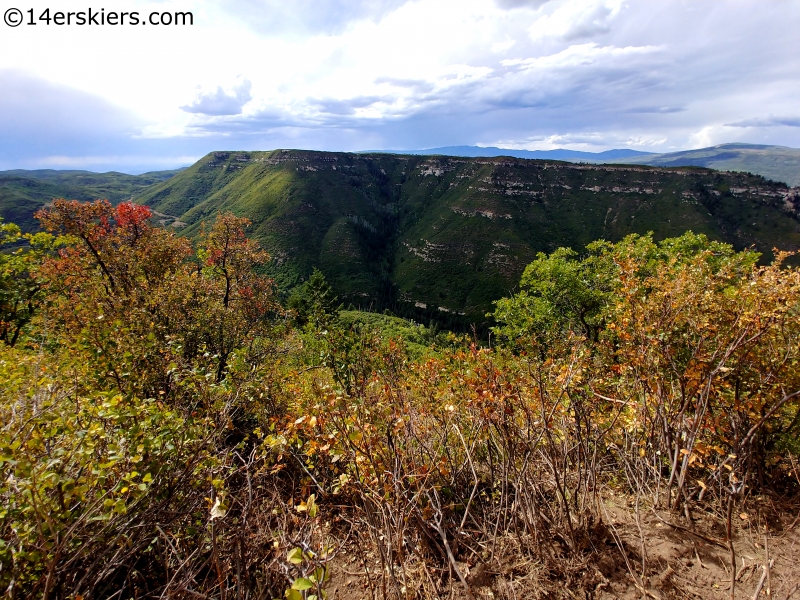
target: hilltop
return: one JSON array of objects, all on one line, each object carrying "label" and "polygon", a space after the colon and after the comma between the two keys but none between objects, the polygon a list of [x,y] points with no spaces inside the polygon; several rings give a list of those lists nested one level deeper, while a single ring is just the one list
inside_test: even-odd
[{"label": "hilltop", "polygon": [[724,171],[749,172],[793,186],[800,186],[800,149],[781,146],[737,143],[731,143],[705,148],[666,153],[643,152],[629,149],[614,149],[596,153],[563,149],[529,151],[503,148],[471,146],[452,146],[422,150],[387,150],[386,153],[421,155],[439,155],[473,157],[490,157],[509,156],[517,158],[556,160],[575,162],[640,164],[654,166],[675,167],[698,166]]},{"label": "hilltop", "polygon": [[[493,157],[508,156],[516,158],[551,160],[558,160],[574,162],[606,162],[623,159],[638,158],[655,155],[655,153],[626,149],[615,149],[599,152],[590,152],[565,149],[539,150],[535,151],[490,147],[462,145],[460,146],[450,146],[417,150],[383,150],[378,153],[421,155],[436,155],[470,157]],[[376,150],[363,153],[376,153]]]},{"label": "hilltop", "polygon": [[272,254],[271,272],[280,287],[288,290],[305,279],[314,265],[320,268],[347,304],[440,320],[481,319],[494,300],[513,291],[525,266],[540,252],[551,252],[562,245],[578,249],[596,239],[621,240],[626,234],[653,231],[657,240],[691,231],[730,243],[737,249],[753,246],[769,261],[772,248],[800,249],[799,199],[796,191],[761,177],[691,168],[577,164],[499,157],[470,158],[277,150],[268,152],[213,152],[180,173],[135,195],[135,200],[149,206],[188,237],[197,237],[203,221],[211,220],[218,211],[230,211],[254,222],[249,232]]},{"label": "hilltop", "polygon": [[[782,181],[792,186],[800,186],[800,149],[781,146],[732,143],[706,148],[646,156],[625,158],[624,163],[645,164],[653,166],[694,166],[711,168],[726,171],[752,172],[773,180]],[[622,162],[619,158],[608,162]]]}]

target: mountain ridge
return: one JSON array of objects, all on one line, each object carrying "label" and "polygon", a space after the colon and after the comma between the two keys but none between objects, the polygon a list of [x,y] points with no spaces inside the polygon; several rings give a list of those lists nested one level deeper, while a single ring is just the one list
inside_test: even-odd
[{"label": "mountain ridge", "polygon": [[689,229],[732,244],[737,248],[756,247],[768,261],[773,247],[800,249],[799,197],[785,185],[742,173],[720,173],[696,167],[672,168],[612,164],[596,165],[499,157],[457,157],[277,150],[261,152],[215,151],[172,178],[144,190],[133,198],[177,223],[182,233],[193,238],[217,211],[229,211],[252,220],[251,234],[274,256],[270,270],[281,288],[289,289],[303,281],[315,266],[320,268],[345,302],[406,315],[416,312],[424,316],[449,318],[464,312],[465,318],[481,320],[494,301],[514,289],[525,266],[540,252],[551,252],[561,245],[579,249],[595,239],[618,240],[628,234],[654,232],[656,239],[680,235]]},{"label": "mountain ridge", "polygon": [[371,154],[383,153],[389,154],[461,156],[466,157],[493,157],[508,156],[516,158],[552,160],[593,160],[598,161],[637,157],[653,154],[646,152],[628,149],[614,149],[596,153],[564,149],[538,150],[533,151],[492,147],[461,145],[463,146],[449,146],[419,150],[399,150],[363,151],[358,153]]},{"label": "mountain ridge", "polygon": [[530,151],[478,146],[451,146],[421,150],[387,150],[382,152],[393,154],[420,155],[441,155],[475,157],[489,157],[510,156],[518,158],[553,160],[562,160],[572,162],[639,164],[654,166],[698,166],[724,171],[751,172],[793,186],[800,186],[800,149],[783,146],[735,142],[702,148],[663,153],[644,152],[630,149],[614,149],[596,153],[564,149]]}]

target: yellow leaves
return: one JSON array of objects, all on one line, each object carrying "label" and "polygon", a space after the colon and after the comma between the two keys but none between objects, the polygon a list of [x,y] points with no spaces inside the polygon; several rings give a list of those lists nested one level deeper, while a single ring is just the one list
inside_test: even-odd
[{"label": "yellow leaves", "polygon": [[306,512],[309,517],[313,518],[317,516],[318,508],[316,502],[316,498],[314,494],[311,494],[307,500],[298,504],[295,508],[297,512]]},{"label": "yellow leaves", "polygon": [[287,554],[287,562],[290,562],[291,564],[298,565],[302,564],[304,558],[302,548],[296,547],[290,550]]}]

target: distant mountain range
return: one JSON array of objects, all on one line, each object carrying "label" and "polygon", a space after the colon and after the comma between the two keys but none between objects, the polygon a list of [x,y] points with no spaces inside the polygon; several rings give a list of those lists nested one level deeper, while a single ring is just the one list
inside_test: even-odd
[{"label": "distant mountain range", "polygon": [[466,157],[486,157],[509,156],[517,158],[559,160],[574,162],[642,164],[653,166],[696,166],[725,171],[751,172],[793,186],[800,186],[800,149],[781,146],[732,143],[700,149],[658,154],[628,149],[615,149],[597,153],[560,149],[541,151],[534,151],[472,146],[452,146],[419,150],[387,150],[382,152],[397,154],[461,156]]}]

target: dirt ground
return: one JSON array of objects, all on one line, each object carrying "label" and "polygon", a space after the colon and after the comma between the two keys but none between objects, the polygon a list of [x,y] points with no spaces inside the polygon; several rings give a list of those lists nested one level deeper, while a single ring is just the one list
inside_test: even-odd
[{"label": "dirt ground", "polygon": [[[550,552],[527,552],[527,556],[539,554],[545,559],[523,559],[518,539],[499,541],[492,557],[488,552],[456,563],[470,587],[467,592],[446,563],[438,566],[409,564],[403,573],[396,571],[397,586],[388,578],[375,551],[357,552],[354,545],[343,552],[330,564],[329,600],[353,600],[404,597],[409,598],[536,599],[693,599],[714,600],[731,598],[731,553],[726,541],[725,515],[695,512],[692,526],[683,516],[664,511],[640,510],[638,518],[632,499],[608,496],[601,508],[601,519],[587,537],[582,554],[578,557]],[[781,502],[760,498],[751,502],[749,508],[736,507],[733,512],[733,533],[736,568],[735,599],[775,598],[779,600],[800,599],[800,502]]]}]

